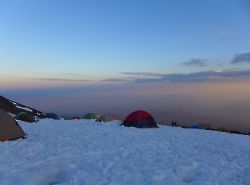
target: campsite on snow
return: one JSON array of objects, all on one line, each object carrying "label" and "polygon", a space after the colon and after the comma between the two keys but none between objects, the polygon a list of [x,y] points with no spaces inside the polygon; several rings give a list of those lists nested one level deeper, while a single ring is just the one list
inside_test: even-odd
[{"label": "campsite on snow", "polygon": [[114,184],[139,184],[152,185],[156,184],[169,185],[177,184],[182,185],[198,185],[202,184],[213,185],[249,185],[250,179],[250,136],[227,132],[227,130],[207,130],[194,126],[190,128],[181,128],[176,125],[168,126],[157,124],[153,116],[145,111],[136,111],[132,113],[124,120],[114,115],[103,115],[88,113],[81,117],[76,116],[71,119],[65,120],[52,113],[47,114],[2,97],[0,98],[0,141],[1,154],[0,159],[0,179],[1,185],[39,185],[62,184],[68,185],[97,184],[101,185]]},{"label": "campsite on snow", "polygon": [[0,160],[0,185],[250,185],[250,0],[0,0]]}]

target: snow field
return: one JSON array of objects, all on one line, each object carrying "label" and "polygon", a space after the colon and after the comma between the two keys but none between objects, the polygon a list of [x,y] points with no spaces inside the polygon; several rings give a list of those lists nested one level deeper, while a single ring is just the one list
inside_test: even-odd
[{"label": "snow field", "polygon": [[152,129],[143,129],[120,127],[121,122],[117,121],[109,123],[95,123],[94,121],[80,120],[54,120],[46,119],[34,124],[19,123],[28,135],[28,139],[0,143],[1,154],[0,157],[0,185],[7,185],[78,185],[170,185],[250,185],[250,137],[248,136],[192,129],[186,129],[164,126]]}]

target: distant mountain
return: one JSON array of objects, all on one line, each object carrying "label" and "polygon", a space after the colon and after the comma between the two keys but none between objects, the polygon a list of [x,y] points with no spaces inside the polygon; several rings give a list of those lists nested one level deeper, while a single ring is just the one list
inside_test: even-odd
[{"label": "distant mountain", "polygon": [[35,116],[39,118],[44,118],[46,115],[46,113],[42,112],[30,107],[26,106],[14,101],[8,99],[2,96],[0,96],[0,109],[2,109],[12,114],[16,115],[21,112],[25,112],[29,114],[30,115]]}]

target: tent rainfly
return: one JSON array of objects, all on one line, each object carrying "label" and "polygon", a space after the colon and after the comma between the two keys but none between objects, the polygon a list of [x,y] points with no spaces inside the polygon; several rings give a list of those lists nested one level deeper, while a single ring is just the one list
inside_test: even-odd
[{"label": "tent rainfly", "polygon": [[8,113],[2,110],[0,110],[0,141],[4,141],[13,140],[21,138],[25,138],[26,136],[26,135],[20,126],[12,116]]},{"label": "tent rainfly", "polygon": [[147,112],[142,110],[138,110],[138,111],[133,112],[127,116],[125,120],[122,125],[123,126],[129,127],[146,128],[157,128],[158,126],[155,120],[152,115]]}]

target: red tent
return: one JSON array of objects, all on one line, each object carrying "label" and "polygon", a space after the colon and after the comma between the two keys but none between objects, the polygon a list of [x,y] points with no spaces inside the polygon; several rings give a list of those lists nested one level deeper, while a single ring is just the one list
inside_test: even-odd
[{"label": "red tent", "polygon": [[72,120],[80,120],[81,118],[77,116],[75,117],[73,117]]},{"label": "red tent", "polygon": [[131,127],[129,126],[140,128],[153,128],[158,127],[157,122],[156,124],[155,120],[152,115],[147,112],[142,110],[138,110],[128,115],[122,125],[124,126]]}]

